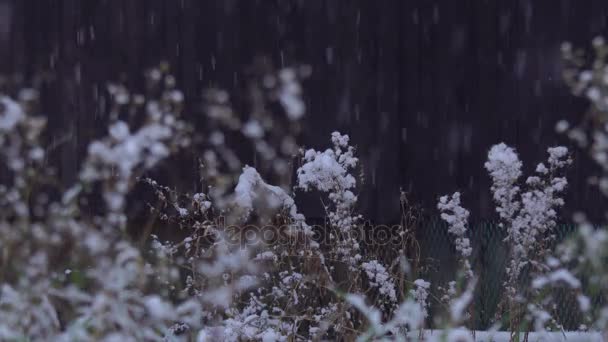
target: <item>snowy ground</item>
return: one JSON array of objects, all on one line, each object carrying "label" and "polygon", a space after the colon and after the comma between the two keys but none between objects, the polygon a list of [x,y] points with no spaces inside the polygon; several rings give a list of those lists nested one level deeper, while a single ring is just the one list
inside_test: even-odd
[{"label": "snowy ground", "polygon": [[[531,332],[528,336],[529,342],[580,342],[602,342],[606,340],[600,332],[545,332],[541,333]],[[483,331],[476,331],[474,332],[464,330],[452,330],[448,335],[447,341],[460,341],[464,342],[468,341],[485,342],[498,342],[509,341],[510,333],[502,331],[493,332]],[[442,330],[425,330],[422,341],[442,341],[446,336]],[[418,337],[418,332],[413,332],[409,335],[414,339]],[[522,332],[520,341],[524,341],[524,335]]]}]

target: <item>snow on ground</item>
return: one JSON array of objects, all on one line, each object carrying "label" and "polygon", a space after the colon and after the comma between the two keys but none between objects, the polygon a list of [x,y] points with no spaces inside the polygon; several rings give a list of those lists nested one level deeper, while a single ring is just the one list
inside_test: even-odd
[{"label": "snow on ground", "polygon": [[[453,329],[447,333],[442,330],[424,330],[421,341],[433,342],[437,341],[458,342],[467,342],[471,341],[480,342],[508,342],[510,338],[510,333],[505,331],[476,331],[472,332],[464,329]],[[527,341],[530,342],[602,342],[607,340],[598,332],[530,332]],[[413,331],[408,334],[409,338],[416,339],[419,335],[419,331]],[[520,341],[524,341],[524,335],[522,332],[520,336]]]}]

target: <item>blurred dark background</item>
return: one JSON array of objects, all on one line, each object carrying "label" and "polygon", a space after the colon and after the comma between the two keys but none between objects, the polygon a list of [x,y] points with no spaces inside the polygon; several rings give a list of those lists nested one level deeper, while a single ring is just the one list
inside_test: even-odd
[{"label": "blurred dark background", "polygon": [[[94,89],[113,79],[138,80],[144,69],[169,60],[187,99],[198,100],[203,87],[218,86],[231,90],[238,88],[246,69],[256,57],[265,56],[279,66],[306,63],[314,70],[305,87],[308,115],[302,141],[307,147],[324,148],[333,129],[350,134],[361,156],[365,177],[361,198],[361,210],[374,221],[388,223],[399,220],[399,186],[411,193],[411,199],[433,214],[438,195],[460,190],[474,220],[495,218],[489,190],[490,181],[482,166],[491,145],[503,141],[518,148],[528,174],[539,161],[546,159],[546,147],[567,141],[555,133],[554,124],[561,118],[575,119],[584,113],[587,103],[571,96],[561,79],[559,44],[567,40],[586,48],[593,37],[607,32],[608,1],[545,0],[495,1],[408,1],[232,0],[212,1],[190,0],[0,0],[0,73],[22,75],[26,81],[38,73],[51,72],[54,76],[42,89],[53,138],[68,140],[57,148],[56,158],[64,182],[73,180],[86,142],[103,131],[106,118],[93,100]],[[575,154],[576,160],[568,176],[571,184],[567,198],[566,217],[579,208],[597,215],[606,204],[585,182],[592,169],[584,156]]]}]

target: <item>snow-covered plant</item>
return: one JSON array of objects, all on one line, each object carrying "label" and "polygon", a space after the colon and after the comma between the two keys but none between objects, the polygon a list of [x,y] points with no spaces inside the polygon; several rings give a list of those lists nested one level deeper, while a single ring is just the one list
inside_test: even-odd
[{"label": "snow-covered plant", "polygon": [[423,316],[425,319],[428,315],[428,311],[427,313],[429,291],[430,287],[430,283],[421,279],[416,279],[414,282],[414,288],[409,291],[414,300],[420,305],[420,309]]},{"label": "snow-covered plant", "polygon": [[[357,331],[362,325],[355,312],[344,300],[341,293],[345,291],[368,296],[385,317],[398,307],[399,293],[393,273],[370,251],[359,256],[352,264],[339,260],[350,267],[351,276],[338,282],[335,278],[341,276],[335,261],[337,256],[344,256],[342,244],[320,245],[314,238],[312,228],[306,222],[305,216],[299,212],[294,200],[294,192],[306,184],[312,189],[327,191],[334,205],[329,208],[333,214],[329,219],[331,229],[341,227],[353,246],[360,243],[356,231],[360,216],[355,214],[354,177],[347,170],[357,164],[354,149],[348,145],[348,137],[335,132],[331,137],[335,149],[327,153],[339,168],[329,169],[312,158],[298,172],[303,182],[292,190],[267,183],[257,169],[249,166],[243,167],[232,189],[219,198],[220,192],[181,194],[151,179],[143,179],[151,187],[162,204],[154,206],[154,210],[165,222],[176,222],[190,234],[180,242],[162,241],[153,235],[154,248],[162,252],[170,262],[186,270],[187,277],[185,290],[200,299],[203,304],[216,306],[221,302],[227,303],[222,311],[205,311],[206,327],[200,331],[200,338],[237,340],[241,338],[254,339],[272,338],[285,339],[295,336],[326,337]],[[226,248],[237,251],[236,247],[246,247],[251,257],[249,264],[244,258],[238,265],[252,265],[233,270],[229,274],[202,272],[201,263],[216,264],[226,257],[218,254],[217,235],[231,242]],[[239,284],[256,285],[251,290]]]},{"label": "snow-covered plant", "polygon": [[526,284],[521,278],[523,269],[527,269],[533,272],[539,272],[545,269],[543,262],[554,236],[553,229],[556,225],[557,211],[555,211],[565,203],[561,197],[567,184],[566,178],[559,175],[570,162],[567,148],[562,146],[547,148],[548,155],[547,166],[542,163],[537,165],[534,175],[528,177],[523,185],[518,185],[522,164],[513,148],[502,143],[492,147],[488,154],[488,160],[485,164],[493,183],[492,188],[494,199],[497,205],[496,209],[501,219],[501,226],[505,228],[507,235],[506,241],[510,250],[505,287],[510,313],[511,331],[513,332],[519,324],[520,306],[516,303],[526,296],[524,291]]},{"label": "snow-covered plant", "polygon": [[382,319],[382,313],[375,307],[367,304],[364,297],[352,294],[346,297],[347,302],[358,310],[366,320],[367,324],[366,330],[358,336],[357,341],[398,341],[417,340],[421,335],[415,335],[416,330],[420,331],[423,327],[426,316],[426,303],[421,303],[411,298],[407,299],[401,303],[390,320],[384,322]]},{"label": "snow-covered plant", "polygon": [[[361,235],[357,234],[361,216],[356,214],[355,178],[351,174],[351,170],[357,163],[353,147],[348,145],[349,137],[336,132],[332,134],[333,148],[320,153],[311,149],[304,154],[304,163],[298,170],[298,183],[294,190],[317,191],[327,193],[331,203],[327,206],[329,230],[333,237],[328,244],[319,244],[312,239],[311,229],[306,224],[304,216],[298,212],[291,194],[278,187],[267,184],[254,169],[246,166],[235,189],[234,202],[243,219],[277,223],[282,223],[281,232],[288,238],[279,244],[269,243],[260,247],[255,258],[268,267],[259,280],[261,286],[247,294],[247,305],[233,309],[230,320],[212,329],[223,336],[231,336],[235,330],[246,331],[246,336],[259,338],[270,331],[284,337],[293,336],[308,336],[316,338],[352,334],[365,325],[358,314],[344,300],[342,293],[346,292],[372,301],[382,320],[389,317],[399,308],[400,293],[394,273],[371,250],[363,250],[359,247]],[[343,270],[348,270],[348,276],[344,277]]]},{"label": "snow-covered plant", "polygon": [[498,205],[497,209],[502,219],[501,224],[505,227],[512,254],[508,272],[510,286],[507,290],[514,294],[514,286],[523,268],[527,265],[537,266],[538,257],[531,254],[542,252],[542,242],[551,238],[551,229],[555,227],[557,215],[556,209],[565,204],[560,196],[563,192],[567,184],[566,178],[557,176],[562,169],[571,162],[568,156],[568,149],[563,146],[548,148],[548,168],[542,163],[537,165],[534,176],[528,177],[525,183],[527,190],[517,197],[521,190],[515,183],[519,179],[521,163],[514,150],[504,144],[494,145],[488,155],[488,160],[485,165],[493,180],[492,192]]},{"label": "snow-covered plant", "polygon": [[188,140],[183,137],[186,127],[186,123],[178,119],[169,106],[165,107],[154,101],[149,101],[146,106],[146,114],[144,124],[133,132],[125,121],[118,120],[110,125],[108,137],[102,140],[92,142],[88,148],[88,153],[79,178],[85,186],[91,186],[99,181],[103,187],[103,197],[107,210],[107,223],[117,225],[124,229],[127,220],[124,214],[126,195],[133,186],[141,172],[152,168],[160,161],[168,157],[172,151],[179,147],[184,147],[188,145]]},{"label": "snow-covered plant", "polygon": [[[27,103],[15,101],[3,94],[2,101],[5,106],[0,115],[2,126],[0,133],[0,158],[13,172],[13,179],[4,180],[1,186],[5,200],[0,205],[0,314],[3,318],[0,323],[0,337],[4,340],[20,339],[43,340],[160,340],[176,321],[188,322],[194,327],[200,323],[198,316],[201,311],[197,303],[187,300],[172,301],[168,291],[163,290],[164,284],[174,281],[176,273],[162,267],[155,268],[144,259],[139,249],[115,226],[124,224],[124,196],[135,181],[134,169],[146,170],[168,155],[168,150],[154,147],[154,143],[169,145],[178,134],[170,137],[161,133],[173,127],[164,121],[150,131],[143,133],[151,126],[145,125],[132,136],[121,124],[112,127],[109,138],[91,145],[83,173],[81,184],[64,191],[59,197],[52,194],[63,192],[55,186],[53,170],[40,164],[44,157],[41,140],[43,121],[26,111]],[[95,186],[101,182],[101,193],[108,206],[105,216],[89,216],[80,189]],[[123,165],[123,169],[107,172],[111,168]],[[119,158],[127,158],[122,165]],[[143,146],[142,140],[151,145]]]},{"label": "snow-covered plant", "polygon": [[[608,238],[605,228],[596,229],[579,215],[577,224],[579,225],[577,233],[572,238],[568,239],[558,247],[554,257],[549,258],[552,268],[535,279],[533,285],[538,289],[555,288],[570,288],[576,297],[578,309],[583,319],[581,323],[592,329],[597,329],[608,332],[608,309],[606,305],[592,307],[590,297],[600,298],[604,297],[607,289],[606,284],[608,280],[608,270],[606,266]],[[584,283],[578,279],[584,279]]]},{"label": "snow-covered plant", "polygon": [[447,195],[439,198],[438,208],[441,212],[441,217],[448,225],[448,233],[454,236],[454,242],[457,253],[458,252],[463,269],[466,278],[472,278],[473,274],[470,263],[469,258],[472,252],[470,241],[466,236],[469,213],[470,212],[460,205],[460,192],[455,192],[451,197]]},{"label": "snow-covered plant", "polygon": [[608,132],[606,128],[608,106],[606,89],[607,79],[606,57],[607,45],[602,37],[596,37],[592,43],[594,51],[593,61],[589,64],[585,59],[585,53],[579,49],[574,49],[570,43],[562,43],[562,54],[566,67],[564,71],[564,77],[573,94],[588,99],[591,105],[588,112],[579,123],[573,126],[568,122],[564,120],[557,123],[556,130],[567,135],[572,140],[588,152],[593,161],[601,168],[602,172],[599,176],[591,177],[590,181],[597,185],[604,194],[608,196],[608,179],[606,175],[608,171]]},{"label": "snow-covered plant", "polygon": [[321,152],[310,149],[305,152],[303,158],[304,163],[297,171],[298,187],[305,191],[316,190],[327,193],[331,204],[325,206],[330,225],[334,229],[329,233],[333,243],[338,245],[336,259],[344,261],[352,270],[362,257],[359,253],[359,243],[355,237],[356,229],[361,219],[360,215],[353,214],[357,200],[357,196],[353,192],[356,185],[356,179],[350,172],[359,163],[354,154],[354,147],[349,145],[349,135],[342,135],[338,132],[333,132],[331,138],[333,148]]},{"label": "snow-covered plant", "polygon": [[[488,160],[484,165],[492,179],[492,184],[491,189],[494,199],[497,204],[496,210],[502,220],[509,222],[513,220],[520,207],[520,203],[517,200],[517,196],[520,192],[520,188],[517,183],[522,173],[521,170],[522,164],[513,148],[509,147],[503,142],[492,147],[488,155]],[[508,235],[513,234],[512,230],[508,230]]]},{"label": "snow-covered plant", "polygon": [[396,303],[397,301],[397,295],[395,287],[394,281],[391,276],[386,269],[381,263],[376,260],[371,260],[371,261],[362,263],[361,266],[365,272],[369,281],[370,286],[377,289],[380,294],[384,297],[387,302]]},{"label": "snow-covered plant", "polygon": [[[583,49],[576,49],[568,42],[562,44],[562,56],[565,64],[564,79],[575,96],[584,98],[590,102],[590,108],[580,121],[572,123],[565,120],[559,121],[556,125],[556,131],[565,135],[587,153],[591,159],[599,168],[599,172],[593,171],[589,175],[590,184],[595,185],[604,196],[608,196],[608,68],[606,61],[608,46],[602,37],[597,37],[592,40],[593,52],[590,59]],[[555,255],[547,258],[547,264],[551,266],[547,271],[536,278],[533,285],[538,288],[564,287],[572,289],[576,296],[579,311],[586,318],[582,321],[588,328],[608,331],[608,306],[590,306],[590,297],[605,297],[608,290],[608,269],[605,264],[608,259],[608,236],[604,222],[598,227],[590,222],[585,213],[576,213],[573,219],[578,226],[577,232],[558,247]]]},{"label": "snow-covered plant", "polygon": [[472,247],[469,239],[466,235],[469,215],[469,211],[461,206],[460,192],[455,192],[452,196],[446,195],[439,198],[438,207],[441,213],[441,217],[448,225],[448,231],[454,238],[454,244],[460,259],[461,268],[461,272],[456,280],[448,282],[448,288],[440,288],[443,292],[442,301],[451,308],[448,316],[444,320],[443,324],[448,330],[456,328],[468,317],[467,309],[472,301],[476,282],[474,274],[469,260],[472,253]]},{"label": "snow-covered plant", "polygon": [[[500,224],[506,231],[506,242],[509,249],[509,255],[504,286],[506,295],[502,299],[502,305],[509,304],[510,331],[517,332],[522,314],[521,303],[532,300],[531,293],[527,288],[529,282],[522,276],[524,270],[534,273],[539,273],[548,269],[544,262],[551,248],[555,234],[553,230],[557,223],[557,209],[564,204],[562,196],[567,184],[566,178],[561,176],[565,167],[571,163],[567,148],[561,146],[548,148],[547,164],[541,163],[537,165],[534,175],[529,177],[521,184],[522,164],[515,150],[501,142],[490,149],[485,167],[492,180],[491,190],[500,219]],[[448,225],[448,231],[454,238],[455,245],[463,268],[465,277],[469,282],[467,289],[461,296],[471,295],[474,277],[469,260],[472,250],[469,240],[466,236],[466,228],[469,212],[461,206],[460,193],[456,192],[451,196],[444,196],[439,199],[438,208],[441,213],[441,217]],[[466,301],[456,301],[457,289],[457,282],[451,282],[445,292],[444,299],[453,309],[456,303],[470,302],[470,298]]]}]

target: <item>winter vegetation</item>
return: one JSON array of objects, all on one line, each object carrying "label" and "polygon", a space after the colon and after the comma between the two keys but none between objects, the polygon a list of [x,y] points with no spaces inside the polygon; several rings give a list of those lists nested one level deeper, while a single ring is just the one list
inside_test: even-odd
[{"label": "winter vegetation", "polygon": [[[209,88],[203,95],[202,123],[195,120],[167,65],[147,71],[145,91],[139,93],[121,84],[109,84],[106,94],[109,123],[106,135],[89,143],[77,182],[66,187],[58,182],[56,171],[46,163],[45,117],[36,112],[38,93],[34,88],[0,96],[0,337],[2,341],[363,341],[518,341],[600,341],[608,328],[608,306],[592,308],[586,288],[604,294],[608,283],[608,232],[594,227],[582,213],[575,218],[579,228],[573,237],[557,245],[555,231],[568,182],[564,173],[572,161],[566,146],[548,147],[547,160],[536,165],[533,172],[523,180],[524,166],[515,148],[500,142],[489,148],[485,168],[491,181],[491,193],[508,252],[502,296],[493,330],[480,332],[471,328],[472,301],[479,280],[470,260],[474,247],[469,236],[469,211],[463,207],[460,192],[438,197],[437,209],[447,226],[460,266],[456,278],[445,284],[433,284],[419,277],[420,260],[415,241],[417,214],[404,193],[401,199],[402,219],[387,243],[367,239],[377,227],[369,227],[357,209],[360,161],[348,135],[333,131],[324,151],[298,147],[297,138],[306,110],[301,82],[312,71],[307,66],[262,70],[249,80],[245,114],[240,113],[227,91]],[[601,168],[589,181],[608,195],[608,68],[604,62],[608,47],[599,37],[593,41],[596,57],[591,66],[568,43],[563,46],[564,59],[569,63],[564,75],[574,94],[591,100],[591,108],[582,124],[558,123],[556,128],[577,143]],[[579,305],[571,310],[584,316],[586,324],[577,331],[567,333],[554,314],[553,287],[568,289]],[[165,182],[176,157],[195,153],[200,183],[188,190]],[[327,224],[315,227],[298,207],[297,194],[311,193],[320,197]],[[255,167],[242,163],[236,145],[247,144],[256,156]],[[133,212],[132,201],[146,195],[147,207],[143,220]],[[429,318],[430,303],[438,302],[443,310]],[[432,295],[431,288],[441,288],[441,299]]]}]

